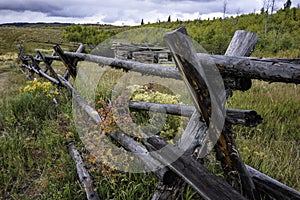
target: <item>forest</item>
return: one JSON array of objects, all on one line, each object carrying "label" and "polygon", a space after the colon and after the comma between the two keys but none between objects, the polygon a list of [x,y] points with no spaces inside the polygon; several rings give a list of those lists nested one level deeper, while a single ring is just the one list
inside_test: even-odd
[{"label": "forest", "polygon": [[205,20],[198,19],[191,21],[179,21],[181,20],[171,21],[170,17],[164,22],[159,22],[152,24],[144,24],[142,19],[141,26],[131,26],[117,27],[113,26],[81,25],[71,25],[64,29],[63,37],[68,40],[74,42],[79,42],[87,44],[97,45],[112,36],[126,30],[144,27],[159,27],[172,30],[181,26],[185,26],[191,38],[203,46],[207,52],[214,54],[224,54],[225,51],[233,35],[236,30],[246,30],[251,31],[259,35],[259,40],[255,50],[252,55],[254,56],[275,57],[300,57],[300,52],[299,48],[300,44],[299,26],[300,28],[300,8],[291,7],[285,4],[285,7],[272,14],[268,11],[266,11],[263,7],[258,15],[253,13],[247,15],[243,14],[236,17],[216,18]]}]

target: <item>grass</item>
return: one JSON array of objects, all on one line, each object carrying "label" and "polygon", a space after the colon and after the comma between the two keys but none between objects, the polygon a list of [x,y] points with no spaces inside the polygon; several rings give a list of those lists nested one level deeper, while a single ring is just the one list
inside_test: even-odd
[{"label": "grass", "polygon": [[[77,176],[74,170],[75,166],[67,151],[64,136],[65,132],[68,127],[63,127],[61,123],[64,114],[60,112],[65,110],[55,106],[50,98],[44,96],[42,97],[26,93],[22,93],[14,97],[10,97],[2,98],[2,104],[0,110],[0,155],[1,159],[0,166],[0,179],[2,180],[0,186],[0,192],[1,198],[6,199],[72,199],[70,198],[80,199],[84,198],[84,194],[77,180]],[[61,105],[70,107],[66,100],[66,96],[62,95],[58,100]]]},{"label": "grass", "polygon": [[300,137],[300,89],[299,85],[276,83],[269,84],[264,82],[254,81],[253,86],[248,92],[236,92],[228,103],[230,107],[242,109],[251,109],[256,111],[264,118],[263,123],[253,128],[235,127],[237,145],[238,145],[245,163],[290,186],[300,191],[300,180],[299,176],[300,170],[300,157],[299,153]]},{"label": "grass", "polygon": [[[84,148],[75,130],[72,118],[70,98],[68,91],[61,88],[59,92],[64,95],[57,97],[58,106],[54,105],[50,99],[38,99],[33,95],[20,93],[20,88],[27,84],[24,75],[18,71],[17,66],[16,54],[18,50],[16,40],[23,39],[29,53],[38,48],[50,52],[52,44],[45,43],[41,44],[34,41],[60,38],[60,29],[25,27],[27,28],[1,27],[0,37],[5,39],[0,44],[3,47],[0,54],[0,199],[85,199],[85,193],[78,180],[74,164],[68,152],[66,143],[74,141],[83,154],[84,158],[87,162],[86,166],[94,178],[97,191],[102,199],[151,199],[153,193],[157,184],[157,179],[151,174],[137,174],[121,173],[108,169],[99,163],[96,165],[91,156]],[[300,191],[300,180],[298,175],[300,171],[299,147],[300,143],[300,87],[292,84],[274,83],[270,84],[254,80],[252,89],[246,92],[234,92],[233,97],[229,99],[227,106],[232,108],[256,110],[264,119],[262,124],[254,128],[234,127],[236,135],[236,141],[245,163]],[[116,80],[124,74],[109,69],[102,77],[104,81],[98,82],[99,91],[106,97],[110,97],[110,89]],[[182,199],[200,199],[193,189],[187,186]],[[62,63],[55,62],[53,67],[59,67]],[[215,173],[220,173],[215,168]],[[64,73],[61,67],[60,73]],[[140,78],[146,80],[144,76]],[[165,84],[173,84],[169,82]]]},{"label": "grass", "polygon": [[[58,106],[55,106],[47,96],[40,96],[35,93],[26,92],[20,93],[20,89],[27,85],[25,77],[15,68],[2,64],[2,70],[0,75],[5,75],[6,80],[1,87],[5,88],[0,93],[1,100],[0,107],[0,177],[1,181],[0,186],[0,199],[85,199],[85,193],[78,180],[75,164],[69,155],[66,144],[72,140],[76,142],[78,147],[82,149],[82,145],[72,122],[71,104],[68,100],[70,97],[68,91],[61,88],[59,92],[62,96],[57,97]],[[101,197],[109,199],[145,199],[149,197],[154,191],[157,180],[152,174],[117,174],[100,167],[96,169],[90,162],[87,162],[87,167],[92,174],[95,180],[97,190]],[[90,154],[82,150],[84,158],[88,161]],[[143,189],[147,187],[147,192]],[[43,80],[39,79],[37,80],[43,82]]]},{"label": "grass", "polygon": [[51,52],[53,44],[60,44],[64,50],[76,50],[78,44],[72,44],[67,41],[62,37],[62,33],[63,27],[52,27],[47,26],[35,27],[36,26],[22,27],[5,26],[0,28],[0,55],[7,55],[7,53],[18,53],[18,44],[23,43],[25,47],[25,54],[36,54],[35,50],[41,50],[45,52]]}]

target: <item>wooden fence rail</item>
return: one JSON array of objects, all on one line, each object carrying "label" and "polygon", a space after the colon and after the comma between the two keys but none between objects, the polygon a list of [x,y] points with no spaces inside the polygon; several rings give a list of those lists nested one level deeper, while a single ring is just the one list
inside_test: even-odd
[{"label": "wooden fence rail", "polygon": [[[237,31],[230,44],[225,55],[211,55],[192,52],[193,47],[188,37],[182,36],[187,34],[183,27],[165,35],[166,40],[176,62],[176,67],[167,67],[156,64],[148,64],[81,53],[85,47],[81,44],[76,52],[64,52],[58,44],[54,46],[54,55],[46,56],[41,52],[37,52],[37,56],[25,56],[21,45],[19,57],[22,62],[20,66],[21,71],[29,78],[36,74],[47,79],[55,84],[63,86],[70,90],[76,103],[98,124],[102,123],[102,118],[75,89],[69,81],[70,76],[75,79],[78,71],[77,63],[81,61],[92,62],[127,71],[133,71],[143,74],[184,80],[193,98],[195,106],[177,105],[130,101],[128,106],[133,109],[146,110],[155,107],[152,111],[189,117],[190,120],[178,144],[171,145],[158,136],[154,136],[144,139],[143,144],[137,142],[127,134],[120,131],[113,132],[106,134],[130,152],[137,153],[137,157],[147,168],[152,169],[160,163],[166,167],[152,172],[163,182],[153,196],[152,200],[163,199],[169,199],[175,195],[184,182],[188,183],[205,199],[300,199],[300,193],[251,167],[244,164],[231,134],[231,125],[255,126],[262,122],[261,116],[252,110],[240,110],[225,108],[225,124],[217,143],[214,148],[223,167],[226,176],[226,180],[220,178],[208,171],[194,156],[195,148],[200,147],[200,154],[206,145],[197,138],[207,138],[207,129],[210,124],[211,97],[202,76],[195,71],[196,67],[193,63],[200,63],[204,66],[214,64],[220,72],[228,96],[234,90],[241,90],[245,91],[251,88],[251,79],[257,79],[269,82],[300,83],[300,59],[278,59],[249,57],[258,39],[256,34],[245,31]],[[66,72],[61,76],[51,65],[54,60],[61,61],[66,68]],[[234,188],[227,182],[232,171],[236,171],[238,176],[233,177],[238,186]],[[87,192],[87,199],[98,199],[99,197],[86,187],[87,181],[83,185]],[[177,157],[177,152],[171,147],[182,148],[186,150],[184,154],[174,162],[172,158]],[[81,161],[73,146],[70,146],[70,151],[75,160]],[[78,172],[80,178],[84,171],[81,167]],[[43,61],[45,68],[39,66]],[[177,48],[184,44],[186,48]],[[188,140],[193,140],[186,146]],[[172,188],[170,191],[165,188]],[[161,151],[162,147],[166,150]]]}]

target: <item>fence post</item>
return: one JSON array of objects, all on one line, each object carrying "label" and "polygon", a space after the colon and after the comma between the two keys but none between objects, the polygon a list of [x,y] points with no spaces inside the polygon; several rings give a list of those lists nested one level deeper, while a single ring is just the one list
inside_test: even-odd
[{"label": "fence post", "polygon": [[[53,47],[55,51],[58,55],[67,69],[69,74],[75,79],[77,74],[77,66],[76,68],[77,62],[74,60],[75,59],[65,55],[64,52],[59,45],[56,45]],[[68,78],[68,76],[64,76],[67,78]]]},{"label": "fence post", "polygon": [[[218,124],[210,124],[213,116],[212,113],[212,99],[218,103],[214,103],[215,108],[214,115],[218,117],[214,118],[220,119],[224,118],[223,101],[225,97],[225,91],[209,91],[209,86],[206,84],[210,84],[210,88],[213,88],[212,84],[219,84],[223,82],[223,79],[217,77],[217,72],[214,73],[214,69],[207,65],[206,61],[200,64],[202,64],[199,72],[196,66],[198,63],[196,52],[190,40],[187,36],[186,30],[182,27],[172,32],[166,34],[164,37],[172,53],[173,57],[187,87],[194,101],[195,106],[198,112],[194,112],[180,142],[181,146],[188,150],[186,153],[190,154],[194,151],[196,147],[200,145],[200,152],[201,156],[207,153],[207,149],[211,142],[211,138],[216,138],[221,131],[223,127],[218,127]],[[201,77],[204,75],[213,76],[214,80],[206,80],[209,82],[205,82],[205,77]],[[192,144],[188,142],[189,140],[193,140]],[[197,186],[191,184],[196,189],[197,191]],[[212,198],[209,196],[203,196],[206,198]],[[185,142],[190,146],[185,146]],[[217,90],[222,90],[222,88],[218,88]],[[198,192],[203,195],[202,191]],[[199,144],[201,140],[203,144]],[[201,116],[197,113],[201,113]]]},{"label": "fence post", "polygon": [[[236,175],[235,179],[240,179],[240,189],[243,195],[250,199],[258,199],[257,191],[254,184],[252,179],[249,175],[248,171],[239,153],[238,149],[232,136],[231,125],[225,122],[225,126],[218,141],[217,145],[215,145],[215,149],[217,153],[217,156],[221,162],[225,173],[226,171],[229,179],[231,173]],[[259,37],[254,33],[242,30],[243,31],[236,31],[229,45],[225,54],[227,56],[250,56]],[[236,171],[238,174],[232,172]],[[251,79],[248,80],[251,82]]]}]

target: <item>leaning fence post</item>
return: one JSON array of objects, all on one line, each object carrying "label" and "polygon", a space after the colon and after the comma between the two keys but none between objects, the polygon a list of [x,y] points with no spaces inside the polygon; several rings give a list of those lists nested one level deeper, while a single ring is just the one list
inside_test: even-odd
[{"label": "leaning fence post", "polygon": [[57,74],[54,69],[53,69],[51,65],[52,61],[53,60],[47,60],[45,56],[41,51],[37,51],[37,53],[45,64],[46,68],[45,71],[43,71],[45,74],[48,69],[52,75],[53,75],[55,79],[59,81],[58,75]]},{"label": "leaning fence post", "polygon": [[[185,28],[182,27],[172,32],[166,34],[164,37],[172,53],[173,57],[187,87],[193,99],[196,108],[198,112],[194,112],[179,144],[179,147],[189,150],[185,153],[190,155],[199,144],[200,146],[200,155],[206,154],[209,146],[212,145],[211,142],[216,140],[222,129],[222,124],[214,123],[217,121],[212,119],[225,119],[224,107],[225,101],[225,89],[222,90],[222,85],[219,87],[213,87],[213,85],[218,85],[223,83],[223,79],[219,78],[216,69],[212,68],[211,62],[207,59],[200,64],[195,50],[192,43],[188,37]],[[212,115],[212,103],[214,106],[214,112]],[[214,180],[207,180],[209,185]],[[197,185],[190,184],[196,189],[197,189]],[[209,88],[217,89],[215,91],[209,90]],[[204,198],[211,198],[211,196],[204,196]],[[204,191],[197,191],[201,194]],[[192,143],[187,141],[192,140]],[[201,113],[201,116],[197,113]],[[234,192],[232,188],[231,192]],[[199,69],[196,68],[198,65]],[[185,146],[187,144],[190,146]]]},{"label": "leaning fence post", "polygon": [[55,51],[58,55],[67,69],[69,74],[75,79],[77,74],[77,69],[75,64],[77,64],[77,62],[73,61],[75,60],[65,55],[64,52],[59,45],[56,45],[53,47]]},{"label": "leaning fence post", "polygon": [[[227,176],[231,176],[229,174],[234,171],[237,171],[238,175],[237,179],[240,179],[240,189],[243,194],[247,197],[251,199],[257,199],[258,197],[257,191],[253,182],[245,165],[242,160],[232,135],[231,126],[229,123],[225,123],[225,127],[223,130],[215,148],[215,149],[224,169],[225,174],[227,171]],[[251,32],[242,30],[244,31],[236,31],[229,45],[225,54],[227,56],[250,56],[253,50],[258,39],[257,35]],[[250,83],[252,81],[249,79]]]},{"label": "leaning fence post", "polygon": [[[166,35],[165,37],[178,67],[192,96],[198,112],[200,112],[201,116],[207,127],[209,126],[211,111],[211,101],[210,96],[212,91],[208,91],[208,87],[202,79],[201,75],[194,68],[191,64],[193,61],[193,49],[189,54],[189,49],[185,48],[192,48],[191,43],[188,42],[182,34],[186,34],[186,30],[184,28],[180,28],[170,34]],[[216,145],[216,148],[221,151],[226,159],[221,159],[223,165],[227,165],[233,169],[237,170],[239,175],[242,176],[241,181],[242,194],[251,199],[256,199],[256,195],[255,186],[238,152],[230,131],[227,125],[223,132],[222,132],[219,138],[218,144],[222,144],[224,146]],[[236,52],[238,54],[250,55],[257,40],[257,36],[252,36],[255,34],[247,33],[252,39],[249,43],[247,39],[243,42],[244,46],[236,47],[234,40],[228,48],[228,54]],[[187,130],[191,128],[193,135],[185,134],[191,137],[198,137],[207,138],[207,134],[205,130],[200,133],[193,133],[194,126],[201,126],[201,124],[194,123],[194,124],[189,123]],[[197,120],[197,115],[195,112],[189,122]],[[188,56],[190,60],[186,60],[182,55]],[[204,143],[199,145],[203,148],[206,144]],[[187,139],[183,138],[183,144]],[[236,38],[240,38],[238,35]],[[203,151],[199,152],[203,154]],[[199,138],[197,138],[198,142]]]}]

